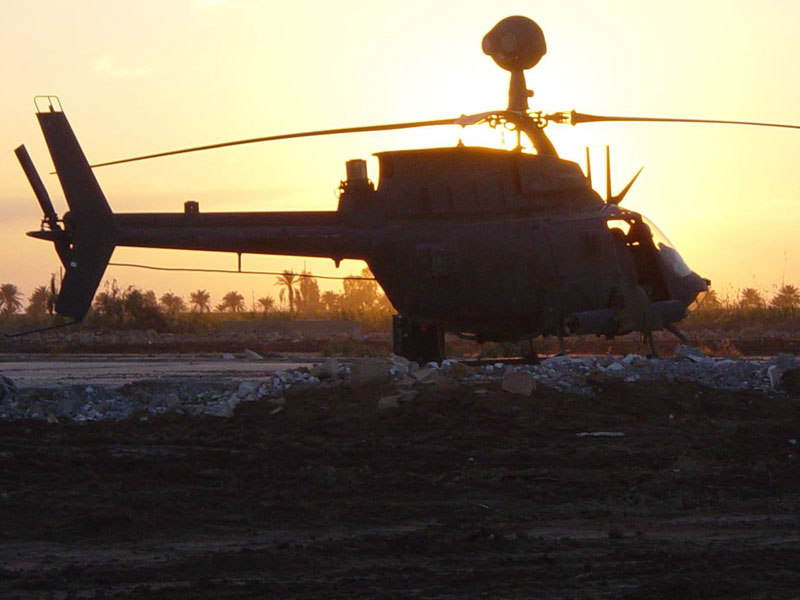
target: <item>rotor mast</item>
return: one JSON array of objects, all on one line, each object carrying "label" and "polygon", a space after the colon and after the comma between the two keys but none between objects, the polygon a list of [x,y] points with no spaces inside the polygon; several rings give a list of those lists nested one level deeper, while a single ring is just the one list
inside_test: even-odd
[{"label": "rotor mast", "polygon": [[537,153],[543,155],[558,156],[557,152],[543,130],[546,120],[532,118],[528,113],[529,109],[528,99],[534,95],[527,87],[524,71],[536,65],[546,52],[546,43],[541,28],[529,18],[520,16],[512,16],[502,20],[484,37],[482,45],[484,53],[492,57],[498,66],[510,72],[507,112],[513,113],[514,118],[504,120],[514,123],[518,132],[525,133],[532,143]]}]

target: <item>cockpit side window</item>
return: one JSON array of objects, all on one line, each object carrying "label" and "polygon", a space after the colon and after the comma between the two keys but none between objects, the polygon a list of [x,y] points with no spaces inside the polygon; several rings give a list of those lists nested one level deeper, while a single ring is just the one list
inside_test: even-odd
[{"label": "cockpit side window", "polygon": [[624,219],[611,219],[606,222],[612,235],[615,239],[623,241],[625,246],[635,265],[637,283],[644,289],[651,301],[668,300],[670,296],[664,277],[657,251],[653,244],[653,240],[650,228],[645,222],[636,218]]}]

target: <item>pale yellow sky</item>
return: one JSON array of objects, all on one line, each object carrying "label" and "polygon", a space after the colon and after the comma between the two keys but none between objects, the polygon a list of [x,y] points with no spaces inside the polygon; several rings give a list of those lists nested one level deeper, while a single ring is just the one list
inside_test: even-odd
[{"label": "pale yellow sky", "polygon": [[[800,123],[800,82],[798,78],[800,4],[793,0],[767,0],[757,7],[742,0],[715,0],[645,3],[636,1],[512,2],[301,2],[294,4],[248,0],[142,0],[136,3],[79,0],[24,3],[0,0],[4,17],[0,25],[0,189],[0,282],[15,282],[27,297],[59,264],[51,245],[24,236],[24,231],[39,227],[40,211],[12,152],[24,142],[42,174],[52,167],[32,110],[34,94],[57,94],[90,160],[99,161],[187,146],[299,130],[439,118],[506,107],[507,75],[480,51],[481,37],[502,17],[520,13],[535,19],[545,31],[549,52],[528,75],[535,108],[605,114],[691,117]],[[603,145],[611,144],[614,188],[618,191],[641,165],[646,167],[624,204],[647,215],[669,236],[695,271],[711,279],[723,295],[750,285],[771,293],[773,284],[800,283],[800,181],[796,175],[800,143],[799,131],[701,125],[630,124],[551,126],[547,130],[563,157],[583,162],[584,145],[592,146],[594,172],[602,172]],[[116,211],[181,211],[184,200],[200,200],[202,211],[336,209],[334,190],[344,175],[344,161],[385,150],[456,143],[501,144],[500,134],[487,130],[437,129],[293,141],[189,155],[98,170],[98,179]],[[106,274],[121,284],[185,294],[201,286],[210,290],[215,303],[227,290],[236,289],[247,298],[278,294],[271,277],[153,273],[111,266]],[[113,261],[208,267],[235,267],[235,255],[117,249]],[[266,270],[308,267],[318,274],[336,275],[332,261],[244,256],[244,268]],[[44,177],[60,214],[65,206],[56,178]],[[361,265],[343,263],[338,275],[356,273]]]}]

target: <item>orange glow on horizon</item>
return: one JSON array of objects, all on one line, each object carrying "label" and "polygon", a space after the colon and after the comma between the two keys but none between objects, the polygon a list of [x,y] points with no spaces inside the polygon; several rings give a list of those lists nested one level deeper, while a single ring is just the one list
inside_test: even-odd
[{"label": "orange glow on horizon", "polygon": [[[78,3],[55,1],[46,10],[20,2],[6,8],[1,38],[3,93],[0,97],[0,201],[4,244],[0,282],[15,282],[26,296],[59,268],[53,248],[22,233],[39,226],[39,209],[11,150],[25,142],[60,213],[65,205],[56,178],[43,175],[52,167],[32,110],[34,94],[57,93],[90,161],[100,161],[200,144],[296,131],[451,117],[506,107],[509,78],[480,49],[481,37],[503,16],[522,13],[537,21],[545,33],[549,52],[527,76],[532,108],[548,112],[573,109],[586,113],[800,122],[800,82],[774,65],[793,64],[800,51],[794,25],[800,17],[800,4],[771,0],[756,11],[742,0],[677,1],[652,7],[632,0],[580,1],[568,12],[559,6],[500,0],[490,7],[478,2],[328,3],[313,1],[295,7],[237,0],[142,0],[135,8],[94,0]],[[800,182],[794,175],[800,132],[739,127],[618,123],[549,126],[547,132],[562,156],[584,166],[584,146],[591,146],[596,189],[604,196],[604,145],[611,145],[613,191],[618,192],[641,166],[646,167],[625,200],[625,205],[647,215],[670,237],[691,268],[711,280],[723,296],[751,286],[771,294],[774,283],[800,283],[800,253],[795,238],[800,219]],[[366,158],[372,179],[378,179],[375,151],[464,143],[503,148],[501,133],[483,126],[462,131],[452,127],[278,142],[104,168],[96,174],[113,208],[121,212],[180,211],[185,200],[199,200],[202,210],[333,210],[346,159]],[[212,275],[198,283],[198,274],[162,274],[112,267],[106,277],[127,285],[184,295],[201,286],[212,291],[212,301],[234,288],[250,298],[276,294],[271,277]],[[236,256],[119,248],[112,261],[235,269]],[[361,264],[344,264],[337,273],[330,260],[244,256],[248,268],[273,271],[309,269],[327,276],[359,273]],[[506,132],[505,147],[514,146],[515,134]]]}]

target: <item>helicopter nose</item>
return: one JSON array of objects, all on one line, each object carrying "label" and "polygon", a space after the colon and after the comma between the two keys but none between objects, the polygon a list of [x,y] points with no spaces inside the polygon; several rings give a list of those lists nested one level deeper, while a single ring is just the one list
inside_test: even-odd
[{"label": "helicopter nose", "polygon": [[690,274],[684,277],[675,279],[671,283],[673,297],[680,301],[687,308],[691,309],[704,298],[710,287],[711,282],[692,271]]}]

